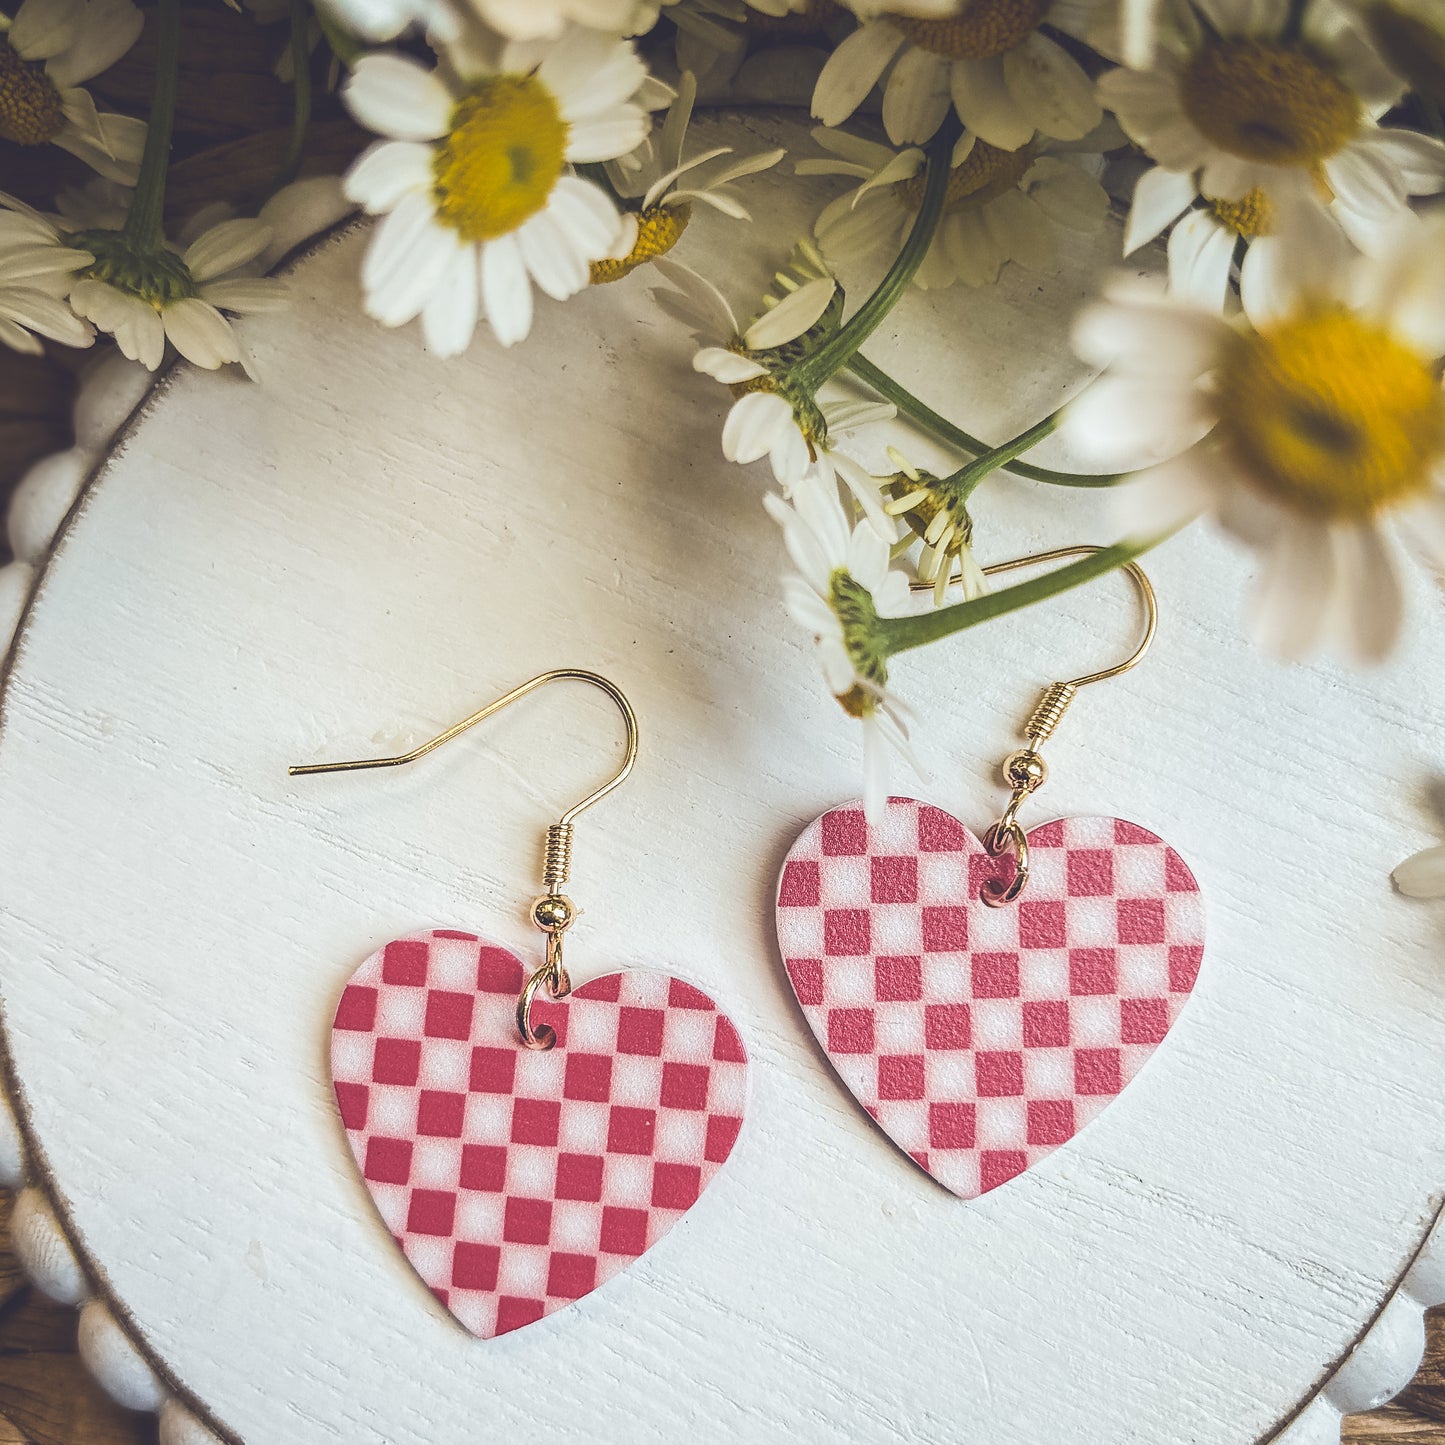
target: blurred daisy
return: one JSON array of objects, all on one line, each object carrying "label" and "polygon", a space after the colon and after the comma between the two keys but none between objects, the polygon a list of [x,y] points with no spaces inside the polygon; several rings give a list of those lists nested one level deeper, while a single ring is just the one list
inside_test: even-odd
[{"label": "blurred daisy", "polygon": [[791,616],[814,637],[825,682],[846,713],[863,724],[865,748],[864,803],[869,820],[877,821],[887,800],[888,747],[895,749],[918,771],[908,743],[909,710],[887,687],[886,649],[877,625],[879,618],[904,614],[909,603],[909,584],[905,574],[891,569],[889,547],[864,522],[851,529],[836,493],[817,478],[810,478],[796,488],[791,504],[772,494],[764,498],[769,512],[782,528],[785,544],[799,574],[784,579],[784,598]]},{"label": "blurred daisy", "polygon": [[897,529],[882,507],[877,480],[856,459],[838,450],[838,442],[897,414],[892,404],[854,401],[822,402],[796,384],[790,365],[802,353],[796,344],[814,332],[830,311],[841,313],[841,293],[834,278],[820,263],[806,268],[820,274],[779,273],[785,295],[764,298],[770,305],[745,329],[740,328],[729,303],[709,281],[684,266],[664,259],[655,263],[671,289],[656,288],[651,294],[663,309],[689,327],[700,346],[693,359],[693,368],[728,386],[735,398],[723,425],[722,446],[726,459],[743,465],[768,457],[775,479],[788,493],[807,476],[846,486],[878,535],[891,543]]},{"label": "blurred daisy", "polygon": [[120,230],[82,230],[74,236],[75,243],[93,253],[94,261],[79,274],[69,298],[76,313],[113,337],[124,355],[153,371],[161,365],[167,341],[191,363],[206,369],[249,361],[229,318],[277,310],[285,304],[285,285],[278,280],[248,275],[247,268],[268,246],[272,230],[258,219],[231,219],[208,228],[179,254],[168,247],[155,254],[137,252]]},{"label": "blurred daisy", "polygon": [[1433,193],[1445,186],[1445,143],[1412,132],[1381,129],[1376,122],[1404,90],[1357,28],[1338,9],[1321,4],[1307,8],[1300,37],[1284,38],[1290,0],[1209,0],[1207,28],[1199,23],[1167,50],[1161,46],[1153,68],[1143,71],[1113,70],[1101,78],[1098,89],[1128,135],[1169,171],[1188,173],[1206,203],[1243,201],[1256,191],[1274,202],[1318,196],[1322,184],[1333,198],[1337,219],[1349,230],[1354,223],[1373,228],[1405,210],[1407,195]]},{"label": "blurred daisy", "polygon": [[31,209],[0,194],[0,240],[0,343],[20,353],[41,354],[41,336],[77,348],[91,345],[94,329],[76,315],[65,299],[76,273],[95,259],[89,253],[67,244],[53,225]]},{"label": "blurred daisy", "polygon": [[938,19],[893,14],[865,21],[834,50],[819,77],[813,97],[812,113],[830,128],[848,119],[886,73],[882,117],[889,139],[898,145],[924,143],[935,133],[952,106],[967,129],[999,149],[1016,150],[1038,133],[1067,141],[1082,138],[1098,124],[1102,114],[1092,81],[1068,52],[1038,29],[1050,16],[1050,0],[967,0],[959,13]]},{"label": "blurred daisy", "polygon": [[0,137],[25,147],[52,143],[76,156],[102,175],[133,183],[137,174],[146,131],[144,121],[99,110],[83,83],[111,67],[133,46],[143,27],[142,14],[130,0],[24,0],[11,21],[0,17]]},{"label": "blurred daisy", "polygon": [[769,168],[782,159],[786,151],[778,149],[733,159],[732,147],[717,147],[685,160],[683,154],[696,91],[696,77],[685,71],[659,132],[648,136],[635,152],[607,165],[607,174],[616,192],[632,204],[623,214],[623,236],[613,257],[591,263],[591,278],[594,284],[619,280],[646,262],[670,251],[680,238],[691,217],[693,202],[703,203],[735,219],[751,220],[731,183]]},{"label": "blurred daisy", "polygon": [[[1033,145],[1006,152],[966,132],[955,149],[943,214],[929,250],[913,279],[923,289],[961,282],[972,287],[994,282],[1002,265],[1012,260],[1031,270],[1049,270],[1057,260],[1059,228],[1088,232],[1101,228],[1110,203],[1102,187],[1086,169],[1086,156],[1065,160]],[[839,131],[819,128],[812,133],[832,159],[799,161],[798,173],[846,175],[860,179],[859,187],[833,201],[819,216],[814,229],[820,249],[834,266],[846,266],[878,252],[895,255],[921,207],[925,153],[916,147],[901,151]]]},{"label": "blurred daisy", "polygon": [[1253,330],[1231,325],[1211,310],[1168,299],[1136,282],[1081,315],[1075,336],[1080,354],[1110,370],[1067,409],[1063,429],[1081,452],[1135,466],[1141,451],[1161,461],[1118,494],[1134,535],[1154,536],[1206,511],[1262,555],[1256,622],[1260,639],[1284,656],[1299,656],[1329,638],[1367,661],[1387,654],[1401,630],[1403,594],[1391,531],[1397,528],[1439,573],[1445,573],[1445,404],[1439,366],[1445,350],[1445,275],[1438,263],[1445,241],[1445,218],[1403,227],[1390,253],[1342,264],[1338,244],[1318,228],[1286,235],[1291,265],[1281,269],[1270,315],[1257,314]]},{"label": "blurred daisy", "polygon": [[385,215],[370,244],[361,272],[367,312],[387,326],[400,326],[420,314],[427,347],[443,356],[457,355],[469,345],[480,311],[503,346],[525,339],[532,324],[534,283],[555,300],[565,299],[588,285],[590,263],[616,253],[623,223],[603,188],[570,172],[570,164],[611,160],[635,149],[649,124],[644,110],[632,101],[646,73],[629,42],[576,29],[554,44],[510,43],[492,66],[454,51],[453,62],[467,71],[460,79],[397,54],[373,54],[357,62],[345,89],[346,102],[358,121],[388,138],[365,151],[346,176],[346,193],[371,213]]},{"label": "blurred daisy", "polygon": [[898,470],[883,481],[886,513],[904,519],[923,543],[917,567],[919,582],[932,584],[934,606],[942,606],[950,583],[960,582],[965,600],[976,598],[987,590],[986,578],[972,551],[973,523],[966,504],[967,496],[956,476],[941,478],[914,468],[895,448],[888,448],[888,456]]}]

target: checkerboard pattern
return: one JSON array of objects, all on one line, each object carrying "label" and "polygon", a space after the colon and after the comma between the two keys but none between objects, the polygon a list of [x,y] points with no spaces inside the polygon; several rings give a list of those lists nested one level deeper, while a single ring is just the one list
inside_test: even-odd
[{"label": "checkerboard pattern", "polygon": [[1142,827],[1112,818],[1069,818],[1028,833],[1032,873],[1019,900],[996,910],[978,898],[985,880],[1012,878],[1013,860],[993,857],[953,816],[913,799],[891,798],[879,826],[869,828],[860,804],[836,808],[810,824],[791,849],[780,877],[776,919],[782,957],[804,1015],[843,1081],[887,1134],[935,1179],[963,1198],[975,1197],[1018,1175],[1074,1136],[1124,1089],[1165,1036],[1191,992],[1202,958],[1204,910],[1196,881],[1178,854]]},{"label": "checkerboard pattern", "polygon": [[536,1002],[532,1021],[554,1027],[558,1043],[545,1052],[521,1046],[514,1010],[526,974],[517,956],[466,933],[438,930],[392,941],[363,962],[342,993],[332,1032],[332,1074],[341,1117],[357,1164],[385,1224],[423,1281],[468,1331],[485,1339],[529,1324],[590,1292],[644,1253],[690,1208],[731,1151],[742,1123],[748,1062],[738,1032],[707,995],[678,979],[655,971],[625,971],[592,979],[561,1000]]}]

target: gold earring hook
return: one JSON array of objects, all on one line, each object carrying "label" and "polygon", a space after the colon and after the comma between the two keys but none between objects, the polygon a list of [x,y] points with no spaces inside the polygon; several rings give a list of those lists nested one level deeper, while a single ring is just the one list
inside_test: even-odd
[{"label": "gold earring hook", "polygon": [[583,669],[562,668],[550,670],[532,678],[407,753],[387,757],[290,766],[287,774],[294,776],[351,771],[404,765],[417,760],[546,684],[563,680],[582,681],[599,688],[610,697],[623,717],[626,730],[626,749],[623,762],[613,777],[561,815],[558,825],[570,825],[578,816],[620,785],[631,772],[637,759],[639,730],[635,712],[622,690],[602,675]]},{"label": "gold earring hook", "polygon": [[582,681],[607,693],[621,714],[626,728],[625,756],[614,776],[567,810],[547,829],[543,872],[545,893],[533,901],[529,912],[534,925],[546,934],[546,963],[531,976],[518,999],[517,1021],[525,1046],[544,1050],[555,1044],[555,1031],[545,1023],[534,1029],[530,1020],[531,1006],[539,987],[545,986],[551,998],[560,998],[570,991],[570,982],[562,962],[562,936],[575,920],[578,911],[572,901],[559,890],[568,881],[575,819],[619,786],[632,772],[638,753],[639,731],[636,713],[620,687],[598,673],[583,669],[559,668],[539,674],[410,751],[396,756],[289,766],[288,775],[297,776],[393,767],[411,763],[548,683],[565,680]]},{"label": "gold earring hook", "polygon": [[[986,904],[999,908],[1016,900],[1028,882],[1030,864],[1027,837],[1017,819],[1018,806],[1047,780],[1048,768],[1038,749],[1051,735],[1081,687],[1119,676],[1133,668],[1147,654],[1156,634],[1158,618],[1157,596],[1149,579],[1137,562],[1127,561],[1121,569],[1128,574],[1145,609],[1145,631],[1134,652],[1117,664],[1065,681],[1049,683],[1022,729],[1029,746],[1011,753],[1002,766],[1004,780],[1012,789],[1012,796],[1001,817],[990,828],[982,840],[990,854],[997,857],[1012,849],[1015,861],[1014,877],[1005,885],[992,878],[983,883],[980,894]],[[1091,555],[1105,549],[1094,545],[1073,545],[1012,559],[982,569],[987,576],[1069,557]],[[934,583],[914,583],[911,590],[932,590]]]}]

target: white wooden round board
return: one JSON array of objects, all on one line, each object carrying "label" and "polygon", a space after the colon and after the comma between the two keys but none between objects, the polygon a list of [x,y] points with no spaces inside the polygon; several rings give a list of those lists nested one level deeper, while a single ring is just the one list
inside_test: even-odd
[{"label": "white wooden round board", "polygon": [[[1196,997],[1144,1073],[1098,1121],[1023,1177],[964,1204],[907,1161],[852,1103],[811,1040],[775,956],[770,905],[780,859],[804,823],[858,790],[860,741],[780,605],[781,541],[761,505],[766,468],[737,469],[718,452],[725,390],[690,371],[687,339],[647,300],[648,274],[540,310],[532,338],[510,352],[481,335],[463,360],[442,362],[361,316],[354,284],[365,228],[328,238],[293,268],[293,309],[247,328],[262,382],[177,368],[155,390],[83,495],[40,578],[7,679],[0,746],[4,1030],[30,1139],[77,1242],[153,1358],[224,1436],[251,1442],[447,1445],[473,1441],[987,1441],[1238,1445],[1296,1420],[1290,1439],[1324,1440],[1336,1415],[1308,1403],[1378,1314],[1425,1241],[1445,1184],[1445,988],[1441,913],[1392,893],[1389,868],[1431,838],[1425,784],[1445,753],[1438,712],[1445,638],[1422,582],[1404,651],[1381,672],[1276,664],[1246,642],[1240,616],[1249,562],[1201,525],[1148,559],[1163,611],[1155,650],[1136,672],[1083,693],[1050,748],[1053,775],[1033,817],[1108,812],[1154,829],[1189,860],[1207,897],[1208,939]],[[701,1201],[659,1247],[603,1289],[534,1326],[482,1343],[438,1307],[382,1230],[340,1132],[326,1067],[329,1022],[343,980],[382,941],[425,926],[471,929],[533,956],[524,905],[537,889],[542,828],[614,766],[620,739],[608,700],[581,687],[548,688],[406,771],[291,780],[286,764],[401,750],[536,672],[563,664],[601,670],[630,693],[644,730],[635,778],[579,822],[571,893],[586,910],[568,948],[578,978],[633,963],[674,969],[715,996],[741,1027],[754,1064],[749,1114],[736,1151]],[[1116,577],[896,663],[894,682],[922,711],[916,742],[932,779],[897,782],[982,829],[1000,808],[995,770],[1041,685],[1122,655],[1139,626],[1129,588]],[[1094,257],[1118,255],[1112,228],[1048,279],[1011,269],[995,291],[910,295],[868,352],[974,431],[1003,438],[1057,405],[1082,379],[1066,339]],[[679,254],[743,296],[756,292],[824,192],[773,174],[753,190],[757,231],[699,218]],[[983,560],[1112,535],[1097,497],[996,477],[978,495]],[[1408,1368],[1419,1304],[1393,1318]]]}]

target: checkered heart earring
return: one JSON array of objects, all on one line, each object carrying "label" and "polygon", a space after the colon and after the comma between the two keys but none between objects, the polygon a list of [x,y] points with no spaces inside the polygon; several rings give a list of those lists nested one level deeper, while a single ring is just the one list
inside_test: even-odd
[{"label": "checkered heart earring", "polygon": [[599,687],[614,701],[626,724],[626,755],[618,773],[547,828],[543,894],[530,905],[530,919],[545,936],[545,962],[529,974],[515,954],[470,932],[436,928],[393,940],[361,963],[342,992],[333,1025],[331,1059],[335,1094],[351,1150],[382,1220],[421,1279],[459,1322],[476,1336],[493,1337],[532,1323],[589,1293],[653,1246],[692,1205],[728,1156],[741,1128],[748,1062],[738,1031],[708,995],[668,973],[640,970],[606,973],[573,989],[563,964],[563,940],[578,912],[565,893],[576,818],[626,779],[638,754],[638,720],[622,690],[595,672],[558,668],[533,678],[415,749],[401,756],[291,767],[293,776],[395,766],[412,762],[547,683],[568,678]]},{"label": "checkered heart earring", "polygon": [[[1049,776],[1040,750],[1081,688],[1130,670],[1146,653],[1156,630],[1156,600],[1146,575],[1132,562],[1125,567],[1146,607],[1147,630],[1133,654],[1115,667],[1047,687],[1024,728],[1027,746],[1009,755],[1001,769],[1012,796],[981,841],[951,815],[917,799],[890,798],[880,821],[870,826],[860,802],[836,807],[806,827],[785,859],[777,892],[776,927],[787,974],[806,1019],[839,1076],[883,1131],[935,1180],[962,1198],[973,1198],[1024,1172],[1070,1139],[1118,1096],[1165,1037],[1193,989],[1202,958],[1203,906],[1196,879],[1176,852],[1144,827],[1112,817],[1066,818],[1024,832],[1016,815]],[[1098,549],[1075,547],[999,564],[992,573]]]}]

